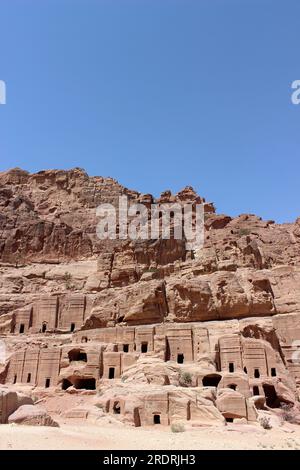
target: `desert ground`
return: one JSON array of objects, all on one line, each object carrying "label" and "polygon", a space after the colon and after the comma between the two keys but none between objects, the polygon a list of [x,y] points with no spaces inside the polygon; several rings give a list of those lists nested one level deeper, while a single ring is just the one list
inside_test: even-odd
[{"label": "desert ground", "polygon": [[225,427],[219,428],[206,427],[193,430],[187,430],[182,433],[173,433],[168,427],[150,428],[136,428],[128,426],[122,426],[122,432],[120,432],[120,425],[115,423],[104,426],[78,422],[74,423],[60,422],[60,428],[8,425],[0,425],[0,450],[62,450],[66,449],[91,450],[132,450],[136,449],[147,450],[214,450],[218,449],[223,450],[229,449],[236,450],[266,450],[270,449],[287,450],[300,449],[300,427],[289,425],[280,429],[265,430],[255,425],[247,425],[229,424]]}]

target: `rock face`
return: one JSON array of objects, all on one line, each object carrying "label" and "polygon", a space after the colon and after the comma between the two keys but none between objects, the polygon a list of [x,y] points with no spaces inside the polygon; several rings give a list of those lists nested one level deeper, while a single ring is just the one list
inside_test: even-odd
[{"label": "rock face", "polygon": [[[40,407],[19,407],[17,396],[18,387],[34,389],[35,394],[56,394],[58,402],[67,394],[82,394],[83,398],[100,391],[100,398],[95,398],[97,407],[128,424],[139,426],[189,421],[193,425],[223,424],[231,420],[257,421],[259,412],[277,413],[287,407],[293,416],[299,416],[300,354],[300,218],[293,223],[280,225],[246,214],[235,218],[215,213],[214,206],[198,196],[190,186],[175,195],[166,190],[159,199],[127,189],[111,178],[90,177],[81,168],[68,171],[52,170],[31,174],[17,168],[0,174],[0,328],[2,351],[0,355],[0,383],[9,385],[9,391],[1,392],[1,421],[56,425]],[[204,246],[193,250],[185,239],[163,238],[133,241],[121,239],[100,240],[97,236],[97,206],[102,203],[111,204],[119,210],[119,197],[126,195],[131,203],[142,204],[149,208],[152,203],[185,204],[203,204],[205,225]]]}]

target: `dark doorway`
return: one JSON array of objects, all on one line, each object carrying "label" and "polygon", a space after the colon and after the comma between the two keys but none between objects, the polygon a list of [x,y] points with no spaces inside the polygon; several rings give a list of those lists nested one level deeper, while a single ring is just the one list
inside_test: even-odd
[{"label": "dark doorway", "polygon": [[30,383],[31,381],[31,373],[28,373],[27,378],[27,383]]},{"label": "dark doorway", "polygon": [[256,396],[260,395],[259,391],[259,387],[258,386],[254,386],[253,389],[253,395]]},{"label": "dark doorway", "polygon": [[75,328],[75,323],[71,323],[70,331],[73,332],[74,332]]},{"label": "dark doorway", "polygon": [[184,363],[184,355],[182,354],[177,354],[177,363],[182,364]]},{"label": "dark doorway", "polygon": [[225,417],[226,421],[226,422],[233,423],[233,418],[231,417]]},{"label": "dark doorway", "polygon": [[217,387],[221,379],[221,376],[214,374],[210,374],[212,375],[208,375],[204,377],[203,376],[202,382],[203,386],[210,386]]},{"label": "dark doorway", "polygon": [[45,323],[43,323],[42,328],[42,333],[45,333],[47,329],[47,324]]},{"label": "dark doorway", "polygon": [[243,367],[245,368],[243,369],[245,374],[247,374],[247,367]]},{"label": "dark doorway", "polygon": [[129,345],[128,344],[124,344],[123,347],[123,352],[128,353],[129,351]]},{"label": "dark doorway", "polygon": [[266,400],[266,405],[271,408],[277,408],[281,405],[280,404],[278,397],[276,393],[275,388],[273,385],[265,384],[263,384],[263,389],[265,394]]},{"label": "dark doorway", "polygon": [[79,349],[74,349],[70,351],[69,351],[68,355],[70,362],[77,361],[87,362],[87,356],[85,352]]},{"label": "dark doorway", "polygon": [[96,390],[96,382],[95,378],[89,378],[87,379],[76,379],[74,382],[74,387],[77,389]]},{"label": "dark doorway", "polygon": [[141,426],[140,417],[139,410],[138,408],[134,408],[134,425],[137,427]]},{"label": "dark doorway", "polygon": [[271,368],[271,376],[274,377],[276,376],[276,368]]},{"label": "dark doorway", "polygon": [[17,375],[14,376],[13,384],[16,384],[17,380]]},{"label": "dark doorway", "polygon": [[20,324],[19,332],[20,334],[24,333],[25,327],[25,325],[24,324]]},{"label": "dark doorway", "polygon": [[141,345],[141,352],[143,353],[147,353],[148,349],[148,344],[147,342],[143,342]]},{"label": "dark doorway", "polygon": [[167,338],[166,345],[166,350],[165,359],[166,361],[170,361],[171,352],[170,351],[170,345],[168,340]]},{"label": "dark doorway", "polygon": [[114,367],[110,367],[109,370],[109,379],[114,379],[115,375],[115,369]]},{"label": "dark doorway", "polygon": [[120,404],[119,402],[115,402],[113,408],[113,413],[116,414],[120,414]]},{"label": "dark doorway", "polygon": [[191,418],[191,402],[189,401],[187,405],[187,420],[190,420]]},{"label": "dark doorway", "polygon": [[50,378],[46,378],[45,383],[45,388],[49,388],[50,386]]},{"label": "dark doorway", "polygon": [[159,414],[155,414],[153,417],[153,423],[156,424],[161,424],[160,416]]},{"label": "dark doorway", "polygon": [[230,362],[229,365],[229,372],[232,372],[230,373],[234,372],[234,363]]},{"label": "dark doorway", "polygon": [[72,384],[68,379],[63,379],[62,386],[62,390],[66,390],[73,385]]},{"label": "dark doorway", "polygon": [[235,391],[237,387],[237,385],[235,384],[229,384],[228,387],[229,388]]},{"label": "dark doorway", "polygon": [[255,368],[254,371],[254,377],[256,378],[260,378],[260,373],[258,368]]}]

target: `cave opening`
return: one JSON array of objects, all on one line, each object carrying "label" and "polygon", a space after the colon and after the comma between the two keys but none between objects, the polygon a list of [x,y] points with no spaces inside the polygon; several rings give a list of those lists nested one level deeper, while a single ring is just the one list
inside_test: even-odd
[{"label": "cave opening", "polygon": [[72,384],[68,379],[63,379],[62,386],[62,390],[66,390],[73,385]]},{"label": "cave opening", "polygon": [[74,381],[74,387],[77,389],[96,390],[96,382],[95,378],[76,378]]},{"label": "cave opening", "polygon": [[209,374],[211,375],[204,376],[202,380],[203,387],[204,386],[217,387],[221,379],[221,376],[216,374]]},{"label": "cave opening", "polygon": [[87,362],[87,354],[82,350],[78,349],[74,349],[68,352],[68,355],[70,362],[76,361]]},{"label": "cave opening", "polygon": [[277,408],[280,406],[280,402],[279,400],[274,386],[269,384],[263,384],[263,389],[265,394],[266,400],[266,405],[271,408]]},{"label": "cave opening", "polygon": [[228,387],[229,388],[235,391],[236,391],[237,385],[235,384],[229,384]]}]

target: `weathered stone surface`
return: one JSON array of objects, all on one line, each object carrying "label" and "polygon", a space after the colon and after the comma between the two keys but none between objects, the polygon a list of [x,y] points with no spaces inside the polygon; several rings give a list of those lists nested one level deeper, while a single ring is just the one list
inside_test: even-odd
[{"label": "weathered stone surface", "polygon": [[153,281],[149,282],[141,282],[136,285],[126,287],[125,289],[109,289],[109,292],[100,293],[95,300],[90,316],[86,320],[84,328],[88,329],[98,327],[107,326],[118,323],[124,323],[129,325],[140,324],[149,324],[163,321],[167,313],[167,303],[165,293],[165,284],[161,281]]},{"label": "weathered stone surface", "polygon": [[44,409],[39,406],[35,405],[23,405],[17,409],[14,413],[10,415],[8,419],[8,423],[13,423],[21,425],[44,426],[59,427],[58,423],[53,420]]}]

